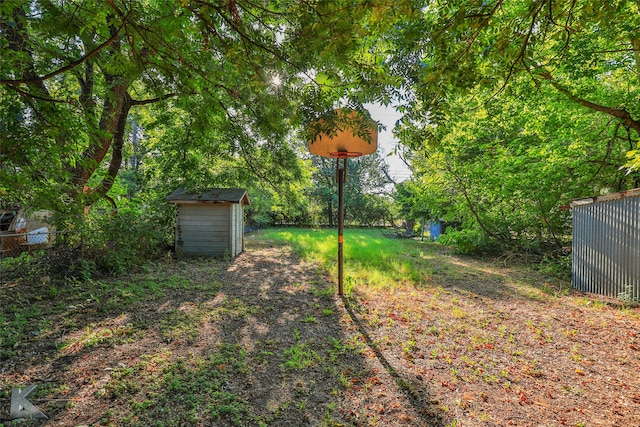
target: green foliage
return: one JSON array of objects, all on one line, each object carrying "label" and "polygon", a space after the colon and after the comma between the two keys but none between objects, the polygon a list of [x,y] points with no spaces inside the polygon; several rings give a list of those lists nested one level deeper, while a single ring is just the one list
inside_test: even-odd
[{"label": "green foliage", "polygon": [[405,114],[395,132],[403,144],[409,148],[407,155],[414,165],[415,182],[397,191],[404,214],[461,223],[464,228],[446,238],[462,251],[484,251],[488,247],[542,253],[565,246],[569,233],[568,213],[559,209],[575,198],[603,194],[639,186],[637,150],[640,134],[640,64],[638,28],[640,20],[636,2],[543,2],[532,0],[515,2],[463,0],[439,3],[424,1],[419,13],[400,19],[388,39],[396,48],[387,64],[390,72],[407,82],[407,92],[399,109]]},{"label": "green foliage", "polygon": [[[596,194],[624,190],[637,184],[637,177],[619,169],[628,147],[618,128],[602,117],[571,103],[549,102],[549,93],[508,90],[495,100],[476,104],[473,99],[486,95],[487,90],[479,87],[465,95],[450,98],[452,116],[439,125],[437,138],[422,140],[423,148],[411,154],[416,180],[398,190],[407,212],[426,213],[432,218],[462,224],[463,230],[450,229],[445,241],[456,246],[463,253],[503,250],[539,253],[557,251],[568,244],[571,232],[570,213],[560,207],[570,205],[571,200]],[[604,145],[601,135],[608,135]]]},{"label": "green foliage", "polygon": [[640,170],[640,142],[637,149],[630,150],[627,154],[627,162],[622,166],[627,169],[628,173],[638,173]]},{"label": "green foliage", "polygon": [[[385,187],[391,183],[388,177],[388,166],[379,152],[348,161],[347,165],[346,180],[344,184],[344,213],[345,223],[349,224],[371,226],[383,224],[391,220],[392,201],[388,194],[389,190]],[[331,226],[337,224],[338,210],[338,189],[336,181],[336,160],[317,157],[312,158],[312,163],[315,168],[313,176],[313,187],[310,192],[311,207],[313,214],[314,224]]]},{"label": "green foliage", "polygon": [[461,230],[449,229],[446,233],[441,235],[438,240],[440,243],[454,247],[458,253],[463,254],[492,253],[500,252],[499,244],[495,241],[487,238],[487,236],[481,230],[473,228],[467,228]]},{"label": "green foliage", "polygon": [[[358,106],[371,100],[389,100],[381,57],[371,49],[371,41],[392,24],[385,11],[411,10],[409,0],[392,5],[378,0],[361,4],[342,0],[320,3],[312,7],[296,1],[268,1],[260,4],[239,0],[221,6],[205,2],[117,0],[108,3],[85,0],[74,3],[38,0],[31,2],[3,2],[0,23],[4,37],[0,39],[3,60],[0,66],[0,193],[3,198],[31,209],[44,208],[68,214],[118,192],[113,188],[117,175],[127,174],[134,191],[150,191],[163,196],[177,187],[250,186],[264,187],[290,201],[300,192],[297,183],[307,186],[298,156],[299,144],[292,136],[305,134],[308,123],[340,102]],[[296,201],[294,216],[304,216],[305,201]],[[122,170],[132,156],[134,173]]]},{"label": "green foliage", "polygon": [[640,298],[636,289],[634,285],[624,285],[623,290],[618,294],[618,298],[626,304],[633,305],[640,303]]},{"label": "green foliage", "polygon": [[141,211],[124,210],[114,214],[108,210],[97,207],[92,211],[85,224],[83,231],[83,245],[84,257],[93,264],[93,269],[103,274],[118,275],[162,254],[167,250],[171,237],[172,229],[166,224],[174,220],[174,216],[168,215],[168,209],[149,209]]}]

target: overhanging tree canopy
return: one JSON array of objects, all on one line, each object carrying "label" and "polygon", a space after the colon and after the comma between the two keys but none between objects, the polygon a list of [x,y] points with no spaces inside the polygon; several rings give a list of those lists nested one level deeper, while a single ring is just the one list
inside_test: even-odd
[{"label": "overhanging tree canopy", "polygon": [[381,87],[373,85],[371,91],[362,91],[379,69],[378,63],[365,49],[368,35],[387,23],[389,16],[408,6],[372,0],[353,4],[347,1],[320,2],[232,0],[228,1],[111,0],[41,1],[4,1],[0,6],[0,49],[4,52],[0,70],[0,94],[2,118],[2,191],[10,197],[32,202],[47,195],[50,202],[64,194],[75,200],[84,192],[89,203],[93,196],[107,196],[122,162],[122,149],[128,115],[134,108],[180,97],[198,95],[202,108],[242,124],[236,127],[246,137],[283,145],[287,127],[330,107],[340,98],[358,101],[380,98]]},{"label": "overhanging tree canopy", "polygon": [[[486,0],[467,0],[435,1],[421,1],[421,12],[403,21],[391,38],[397,49],[389,68],[408,79],[414,97],[412,107],[407,110],[410,119],[424,123],[427,117],[431,125],[446,116],[448,101],[454,92],[466,91],[476,86],[491,88],[488,97],[499,96],[518,75],[527,76],[531,89],[551,85],[557,96],[616,119],[620,126],[616,131],[628,132],[636,144],[640,135],[640,7],[637,2],[628,0],[576,1],[532,0],[521,1]],[[638,151],[633,151],[630,156],[635,156],[629,166],[639,167]]]}]

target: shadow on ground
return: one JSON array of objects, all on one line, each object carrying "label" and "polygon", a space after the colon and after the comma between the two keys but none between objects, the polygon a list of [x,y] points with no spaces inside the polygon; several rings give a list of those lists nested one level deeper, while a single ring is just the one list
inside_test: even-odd
[{"label": "shadow on ground", "polygon": [[[165,262],[146,273],[101,286],[89,299],[79,290],[80,299],[54,305],[36,323],[50,325],[46,332],[35,332],[21,341],[12,356],[2,361],[0,397],[7,398],[11,388],[34,384],[41,386],[32,400],[50,419],[26,421],[23,426],[55,425],[59,426],[100,425],[112,426],[237,425],[299,426],[306,425],[404,425],[445,426],[446,420],[429,394],[429,386],[391,366],[346,302],[336,296],[324,272],[299,260],[288,248],[263,242],[255,245],[232,261],[194,259]],[[138,299],[116,291],[135,285],[146,293]],[[7,418],[8,402],[0,400],[0,416]]]}]

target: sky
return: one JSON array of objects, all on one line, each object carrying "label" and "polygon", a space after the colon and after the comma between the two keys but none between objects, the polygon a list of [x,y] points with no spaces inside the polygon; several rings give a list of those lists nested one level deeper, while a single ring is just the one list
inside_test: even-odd
[{"label": "sky", "polygon": [[386,130],[379,131],[378,138],[378,150],[382,155],[389,166],[390,176],[397,182],[401,182],[410,178],[411,172],[398,156],[390,154],[398,142],[394,137],[392,133],[395,124],[401,117],[401,113],[397,112],[392,106],[386,107],[379,104],[368,104],[366,107],[374,120],[386,125]]}]

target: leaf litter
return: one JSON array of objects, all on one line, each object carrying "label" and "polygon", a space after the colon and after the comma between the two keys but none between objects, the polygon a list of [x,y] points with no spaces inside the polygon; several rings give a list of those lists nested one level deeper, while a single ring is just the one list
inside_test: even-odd
[{"label": "leaf litter", "polygon": [[[337,298],[329,275],[318,266],[301,260],[289,247],[255,237],[248,239],[248,250],[233,260],[195,259],[167,259],[142,273],[98,286],[88,298],[81,292],[67,293],[63,302],[47,298],[44,290],[38,299],[21,299],[18,307],[36,313],[0,367],[0,418],[8,418],[10,388],[36,384],[40,387],[33,401],[50,419],[27,421],[19,425],[77,426],[81,425],[142,426],[180,425],[359,426],[640,426],[640,310],[602,297],[572,292],[543,292],[522,282],[542,283],[546,278],[527,269],[440,253],[441,262],[456,266],[456,275],[440,274],[426,286],[402,285],[384,290],[357,285],[349,297]],[[11,307],[17,296],[28,294],[24,284],[13,285],[0,291],[2,307]],[[151,283],[143,299],[115,291],[125,283]],[[14,326],[17,309],[1,327]]]}]

